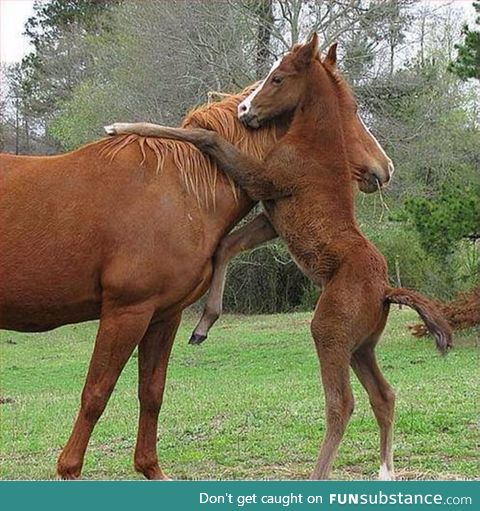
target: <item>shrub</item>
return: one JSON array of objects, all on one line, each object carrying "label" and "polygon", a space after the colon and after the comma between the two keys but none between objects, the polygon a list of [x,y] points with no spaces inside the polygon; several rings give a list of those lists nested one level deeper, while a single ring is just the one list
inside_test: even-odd
[{"label": "shrub", "polygon": [[392,285],[400,285],[417,290],[431,296],[442,298],[449,298],[452,292],[453,273],[446,273],[437,260],[426,253],[420,241],[420,237],[418,233],[405,227],[401,224],[393,223],[389,223],[376,226],[367,226],[364,230],[369,239],[374,243],[387,259],[389,275]]}]

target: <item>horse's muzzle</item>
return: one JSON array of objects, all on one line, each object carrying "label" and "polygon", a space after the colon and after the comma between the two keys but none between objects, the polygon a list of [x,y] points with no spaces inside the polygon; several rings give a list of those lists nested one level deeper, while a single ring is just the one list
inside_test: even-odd
[{"label": "horse's muzzle", "polygon": [[256,114],[253,114],[249,112],[245,112],[247,113],[241,113],[239,116],[239,120],[246,126],[250,128],[256,129],[261,127],[261,123],[260,120]]}]

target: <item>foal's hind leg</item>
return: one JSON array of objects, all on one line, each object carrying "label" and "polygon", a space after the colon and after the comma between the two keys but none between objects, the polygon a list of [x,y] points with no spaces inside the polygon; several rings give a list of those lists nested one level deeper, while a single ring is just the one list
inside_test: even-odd
[{"label": "foal's hind leg", "polygon": [[169,319],[151,325],[139,345],[139,389],[138,393],[140,404],[140,411],[138,432],[134,460],[135,469],[149,479],[168,479],[159,466],[157,455],[157,433],[158,417],[162,402],[168,363],[172,347],[181,317],[181,313]]},{"label": "foal's hind leg", "polygon": [[262,213],[251,222],[222,239],[214,255],[213,275],[211,284],[206,303],[200,320],[192,333],[189,344],[199,344],[205,340],[210,329],[220,316],[222,311],[223,293],[226,274],[228,264],[232,258],[242,251],[248,250],[277,237],[277,233],[264,213]]},{"label": "foal's hind leg", "polygon": [[374,350],[376,341],[380,335],[377,335],[375,339],[364,346],[360,347],[352,356],[351,364],[357,376],[369,395],[370,403],[380,429],[380,465],[379,479],[386,480],[394,480],[394,475],[392,442],[393,444],[393,429],[394,417],[395,395],[393,390],[384,377],[377,363]]},{"label": "foal's hind leg", "polygon": [[350,383],[349,367],[351,354],[350,349],[350,340],[342,327],[343,319],[335,311],[333,307],[322,307],[326,297],[322,296],[316,310],[311,328],[320,363],[322,382],[325,396],[326,414],[326,430],[316,465],[311,476],[312,479],[327,479],[347,425],[354,408],[354,400]]},{"label": "foal's hind leg", "polygon": [[80,410],[70,437],[57,462],[57,472],[62,479],[72,479],[79,478],[87,445],[95,425],[102,413],[112,392],[116,382],[125,364],[147,329],[153,313],[153,306],[146,304],[140,304],[121,308],[109,309],[108,312],[103,312],[84,388],[82,393]]}]

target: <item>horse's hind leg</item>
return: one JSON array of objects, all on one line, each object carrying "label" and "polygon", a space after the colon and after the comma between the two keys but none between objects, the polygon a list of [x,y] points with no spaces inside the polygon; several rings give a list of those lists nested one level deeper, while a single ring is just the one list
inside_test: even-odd
[{"label": "horse's hind leg", "polygon": [[57,462],[57,472],[62,479],[74,479],[79,478],[86,449],[92,432],[105,407],[123,367],[144,335],[150,322],[153,312],[153,306],[146,304],[122,307],[102,312],[100,324],[81,399],[81,407],[70,437]]},{"label": "horse's hind leg", "polygon": [[393,429],[394,417],[395,395],[393,390],[384,377],[377,363],[374,350],[376,341],[380,335],[377,335],[373,341],[361,347],[352,355],[351,364],[359,380],[366,390],[369,396],[371,406],[374,413],[380,429],[380,467],[379,478],[383,480],[394,480],[393,455],[392,445],[393,439]]},{"label": "horse's hind leg", "polygon": [[149,479],[168,479],[159,466],[156,447],[157,441],[157,430],[158,418],[163,396],[168,363],[173,343],[181,318],[181,313],[169,319],[151,325],[139,345],[139,391],[140,411],[138,432],[134,460],[135,469]]},{"label": "horse's hind leg", "polygon": [[240,252],[251,249],[265,242],[277,237],[277,233],[266,216],[262,213],[251,222],[222,239],[214,255],[213,274],[212,280],[206,303],[200,320],[192,333],[189,344],[199,344],[205,340],[210,329],[220,316],[222,311],[222,307],[224,286],[227,268],[230,260]]}]

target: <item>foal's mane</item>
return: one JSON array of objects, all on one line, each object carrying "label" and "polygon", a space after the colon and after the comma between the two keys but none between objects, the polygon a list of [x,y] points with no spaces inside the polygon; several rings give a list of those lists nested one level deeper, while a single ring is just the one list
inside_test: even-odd
[{"label": "foal's mane", "polygon": [[[238,200],[238,188],[231,178],[224,173],[210,157],[206,156],[190,143],[169,139],[165,139],[154,137],[144,137],[136,135],[121,135],[99,141],[100,153],[112,161],[122,149],[134,143],[139,145],[142,155],[141,165],[145,164],[147,152],[152,153],[156,159],[156,173],[161,176],[165,163],[165,157],[170,156],[181,175],[182,181],[187,191],[196,197],[198,204],[206,208],[215,206],[215,197],[218,182],[222,182],[228,186],[235,199]],[[237,118],[237,105],[252,91],[252,86],[237,94],[227,96],[221,101],[208,103],[190,111],[182,122],[181,127],[200,127],[216,131],[226,139],[237,146],[241,150],[259,159],[263,159],[267,151],[277,139],[277,132],[275,124],[271,124],[256,130],[247,129]]]}]

